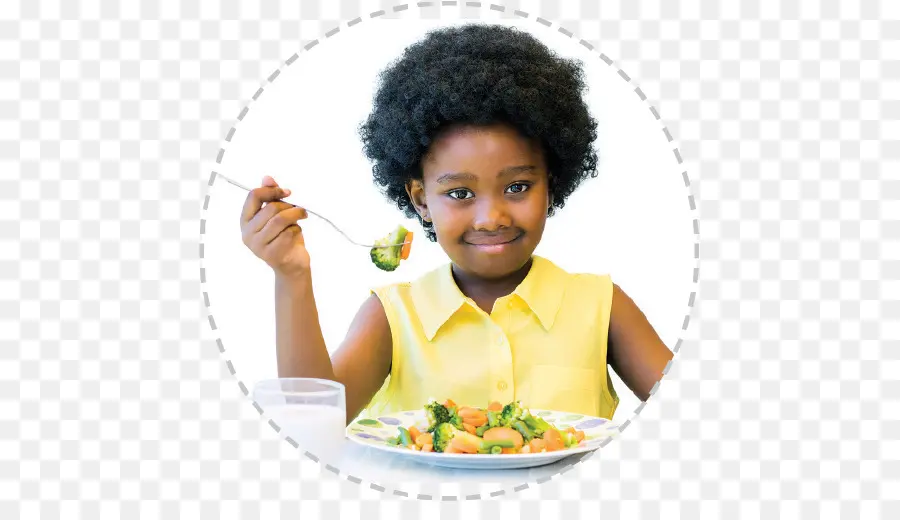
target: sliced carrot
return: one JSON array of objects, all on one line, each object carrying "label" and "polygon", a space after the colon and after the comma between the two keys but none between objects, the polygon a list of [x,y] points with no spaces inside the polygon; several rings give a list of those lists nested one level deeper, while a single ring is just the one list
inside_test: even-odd
[{"label": "sliced carrot", "polygon": [[400,252],[400,258],[404,260],[408,258],[410,254],[411,250],[412,238],[413,234],[412,232],[408,232]]},{"label": "sliced carrot", "polygon": [[458,436],[453,438],[450,442],[449,447],[452,447],[460,452],[465,453],[469,453],[473,454],[478,452],[477,448],[469,443],[463,438]]},{"label": "sliced carrot", "polygon": [[573,434],[575,438],[578,442],[582,441],[585,437],[585,435],[583,431],[576,430],[574,427],[570,426],[565,431]]},{"label": "sliced carrot", "polygon": [[485,430],[483,434],[483,439],[486,441],[501,440],[509,440],[513,442],[515,450],[520,448],[524,445],[524,440],[522,436],[519,432],[508,427],[496,427]]},{"label": "sliced carrot", "polygon": [[502,411],[503,407],[503,405],[497,401],[493,401],[488,405],[487,410],[497,412]]},{"label": "sliced carrot", "polygon": [[501,453],[502,454],[515,454],[516,452],[516,448],[502,448]]},{"label": "sliced carrot", "polygon": [[446,446],[443,452],[444,453],[464,453],[459,450],[455,448],[455,446],[451,443]]},{"label": "sliced carrot", "polygon": [[433,444],[433,438],[432,434],[425,432],[427,433],[419,433],[416,439],[415,444],[420,447],[422,447],[426,444]]},{"label": "sliced carrot", "polygon": [[460,431],[455,434],[454,439],[467,445],[469,450],[474,450],[472,451],[477,452],[482,446],[483,439],[474,434],[469,433],[464,431]]},{"label": "sliced carrot", "polygon": [[456,403],[450,399],[448,399],[444,402],[444,406],[449,408],[450,407],[457,407]]},{"label": "sliced carrot", "polygon": [[476,434],[476,427],[464,421],[463,424],[463,428],[469,433],[470,433],[474,435]]},{"label": "sliced carrot", "polygon": [[545,442],[541,439],[536,437],[531,440],[529,444],[530,448],[530,451],[534,453],[539,453],[545,446]]},{"label": "sliced carrot", "polygon": [[463,424],[469,424],[477,428],[482,426],[488,422],[487,417],[485,416],[475,416],[469,417],[463,419]]},{"label": "sliced carrot", "polygon": [[427,443],[422,446],[422,452],[432,452],[433,450],[433,444],[431,443]]},{"label": "sliced carrot", "polygon": [[543,440],[544,440],[546,449],[548,452],[561,450],[565,448],[565,444],[559,431],[551,428],[546,432],[544,433]]},{"label": "sliced carrot", "polygon": [[420,432],[415,426],[412,426],[408,428],[412,442],[415,443],[417,438],[421,433]]},{"label": "sliced carrot", "polygon": [[472,425],[477,428],[487,423],[487,416],[485,411],[474,408],[466,407],[464,408],[460,408],[457,413],[461,418],[464,424],[467,423]]}]

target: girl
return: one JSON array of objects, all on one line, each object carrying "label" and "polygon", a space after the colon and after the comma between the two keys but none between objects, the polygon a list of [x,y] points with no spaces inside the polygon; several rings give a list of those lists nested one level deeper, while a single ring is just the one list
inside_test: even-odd
[{"label": "girl", "polygon": [[611,367],[641,400],[646,400],[672,355],[637,306],[607,275],[569,273],[533,253],[542,236],[546,221],[583,180],[596,175],[596,124],[582,98],[583,74],[579,63],[558,57],[531,35],[505,26],[473,24],[433,31],[408,49],[382,73],[372,112],[360,129],[365,152],[373,164],[374,180],[406,216],[418,218],[429,240],[438,242],[451,262],[413,281],[375,288],[359,309],[340,348],[331,358],[323,339],[311,283],[311,262],[298,221],[307,217],[305,211],[278,200],[291,194],[268,177],[248,195],[240,218],[244,244],[275,271],[277,361],[279,377],[309,377],[335,380],[345,385],[348,423],[365,411],[369,415],[421,408],[431,397],[476,406],[520,400],[525,407],[561,410],[612,418],[619,400],[606,367]]}]

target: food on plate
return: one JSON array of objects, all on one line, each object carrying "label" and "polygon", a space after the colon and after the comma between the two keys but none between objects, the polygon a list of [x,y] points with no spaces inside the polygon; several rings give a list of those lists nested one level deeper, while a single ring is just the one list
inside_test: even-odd
[{"label": "food on plate", "polygon": [[568,449],[580,445],[585,439],[585,434],[571,426],[562,431],[524,407],[518,400],[504,405],[498,402],[492,402],[486,407],[460,406],[448,398],[443,404],[431,399],[424,407],[427,424],[420,430],[416,425],[409,428],[398,426],[398,435],[388,439],[388,443],[401,448],[417,451],[457,454],[521,454],[551,452]]},{"label": "food on plate", "polygon": [[[413,233],[407,230],[401,225],[386,236],[376,241],[370,251],[370,255],[373,262],[377,267],[385,271],[394,271],[399,265],[401,261],[407,259],[411,251]],[[389,245],[389,247],[383,247]]]}]

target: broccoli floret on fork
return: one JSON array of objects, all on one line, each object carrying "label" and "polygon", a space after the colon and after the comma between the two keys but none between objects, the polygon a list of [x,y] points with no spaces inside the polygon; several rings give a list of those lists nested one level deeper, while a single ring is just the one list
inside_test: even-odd
[{"label": "broccoli floret on fork", "polygon": [[413,233],[409,231],[402,226],[398,226],[396,229],[386,236],[376,241],[370,251],[371,258],[375,266],[385,271],[392,271],[396,270],[402,260],[408,258],[411,248],[412,237]]}]

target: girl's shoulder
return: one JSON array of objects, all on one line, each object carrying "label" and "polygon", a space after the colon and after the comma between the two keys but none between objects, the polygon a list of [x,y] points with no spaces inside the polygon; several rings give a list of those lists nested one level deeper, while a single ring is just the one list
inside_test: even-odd
[{"label": "girl's shoulder", "polygon": [[535,255],[534,259],[542,282],[565,282],[572,285],[577,286],[581,284],[607,284],[611,283],[611,274],[602,272],[601,273],[582,271],[571,271],[564,268],[549,259]]},{"label": "girl's shoulder", "polygon": [[382,305],[390,301],[395,301],[399,298],[408,295],[412,285],[412,281],[401,281],[397,282],[393,282],[370,287],[370,294],[374,295],[382,301]]},{"label": "girl's shoulder", "polygon": [[602,272],[570,271],[545,258],[535,257],[536,275],[534,279],[530,281],[531,288],[527,289],[528,294],[539,295],[540,299],[556,301],[567,308],[608,308],[613,297],[614,285],[610,274]]},{"label": "girl's shoulder", "polygon": [[411,298],[414,293],[420,292],[428,293],[442,286],[446,275],[445,271],[449,272],[449,264],[445,264],[418,275],[409,279],[381,284],[370,287],[370,292],[375,294],[382,299]]}]

